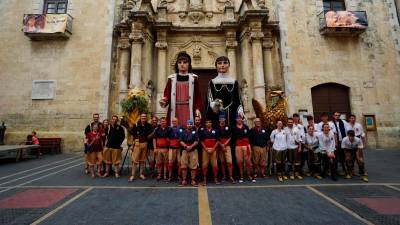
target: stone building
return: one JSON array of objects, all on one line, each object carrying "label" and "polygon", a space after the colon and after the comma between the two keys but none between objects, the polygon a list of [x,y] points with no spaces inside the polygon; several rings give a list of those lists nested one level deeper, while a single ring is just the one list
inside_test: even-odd
[{"label": "stone building", "polygon": [[[204,94],[208,80],[215,76],[214,61],[219,55],[227,55],[231,61],[231,73],[239,82],[246,115],[251,120],[255,114],[250,99],[255,98],[265,106],[268,102],[269,91],[279,89],[284,91],[288,99],[288,114],[299,112],[303,115],[310,114],[318,117],[321,113],[339,111],[346,115],[354,113],[362,124],[366,117],[377,125],[367,132],[369,147],[398,147],[400,143],[400,35],[398,14],[399,0],[374,1],[354,0],[151,0],[85,0],[12,0],[0,2],[0,104],[0,120],[5,120],[8,127],[6,137],[7,144],[19,142],[32,130],[37,130],[41,137],[63,137],[63,149],[67,151],[77,151],[81,149],[84,127],[90,122],[92,112],[99,112],[103,119],[113,114],[122,114],[119,103],[130,88],[138,86],[146,90],[154,114],[162,116],[165,112],[158,104],[163,92],[168,75],[174,72],[173,64],[179,51],[186,51],[192,56],[194,73],[199,75],[201,90]],[[21,31],[24,14],[54,14],[69,14],[66,31],[57,33]],[[346,26],[331,27],[327,11],[348,11],[347,16],[354,19]]]}]

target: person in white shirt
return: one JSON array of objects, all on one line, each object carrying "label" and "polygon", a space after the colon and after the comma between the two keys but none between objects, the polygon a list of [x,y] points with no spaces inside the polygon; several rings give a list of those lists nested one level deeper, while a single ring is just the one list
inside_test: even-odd
[{"label": "person in white shirt", "polygon": [[[307,161],[307,163],[308,171],[306,172],[305,173],[306,176],[311,176],[313,172],[312,173],[313,167],[313,159],[310,159],[309,157],[309,153],[306,148],[305,150],[303,145],[302,148],[302,149],[301,166],[301,171],[303,171],[303,168]],[[308,126],[312,126],[313,128],[313,132],[315,132],[315,136],[317,136],[321,131],[318,130],[317,125],[314,121],[314,117],[310,115],[308,117],[307,115],[307,120],[308,124],[306,132],[308,132]],[[303,144],[305,143],[305,137],[303,140]],[[307,136],[307,134],[304,135]]]},{"label": "person in white shirt", "polygon": [[303,153],[304,151],[307,155],[307,161],[309,165],[308,166],[313,176],[318,179],[323,179],[320,175],[320,168],[321,154],[319,148],[319,141],[317,136],[321,133],[319,133],[315,132],[313,124],[309,124],[308,127],[307,133],[304,140]]},{"label": "person in white shirt", "polygon": [[281,182],[283,182],[283,179],[287,179],[288,178],[284,175],[285,169],[285,163],[287,148],[287,135],[283,128],[283,124],[282,121],[278,121],[277,124],[277,129],[273,130],[270,136],[270,140],[273,145],[272,146],[275,161],[276,165],[277,175],[277,179]]},{"label": "person in white shirt", "polygon": [[334,133],[335,133],[335,129],[333,128],[335,128],[333,122],[328,120],[329,118],[328,114],[327,113],[323,113],[320,118],[321,120],[322,121],[317,124],[317,130],[315,131],[320,132],[324,131],[323,130],[323,126],[325,123],[329,124],[330,130],[331,131]]},{"label": "person in white shirt", "polygon": [[353,130],[355,133],[355,137],[357,137],[361,139],[363,143],[364,147],[365,145],[365,135],[363,127],[360,123],[356,122],[356,116],[352,114],[352,115],[349,116],[348,130]]},{"label": "person in white shirt", "polygon": [[287,127],[284,128],[284,130],[287,135],[286,134],[287,142],[287,156],[289,175],[290,179],[294,181],[295,177],[300,180],[304,178],[300,175],[301,155],[301,132],[298,128],[298,127],[293,125],[293,120],[292,118],[288,118]]},{"label": "person in white shirt", "polygon": [[352,158],[353,160],[353,165],[356,159],[357,160],[358,168],[363,167],[364,159],[363,152],[366,145],[366,136],[363,127],[360,123],[356,122],[356,116],[354,115],[350,115],[349,117],[349,121],[348,126],[349,124],[349,130],[353,130],[355,133],[355,137],[357,137],[361,139],[363,144],[363,148],[356,151],[355,156],[354,154]]},{"label": "person in white shirt", "polygon": [[[356,154],[356,152],[363,149],[363,144],[361,139],[357,137],[355,137],[355,133],[353,130],[349,130],[346,137],[342,140],[341,146],[345,153],[345,158],[347,170],[346,173],[346,179],[351,179],[353,174],[352,172],[354,167],[354,163],[353,158]],[[359,159],[357,157],[359,164],[359,172],[361,176],[363,181],[368,182],[368,178],[364,170],[364,160],[363,158]]]},{"label": "person in white shirt", "polygon": [[336,112],[333,115],[333,120],[332,122],[334,126],[334,131],[336,135],[336,149],[337,153],[336,168],[338,168],[337,163],[340,163],[342,170],[339,174],[340,175],[345,175],[346,171],[345,162],[345,158],[343,149],[341,147],[341,142],[344,137],[346,137],[347,130],[349,129],[348,123],[340,118],[341,114],[342,113]]},{"label": "person in white shirt", "polygon": [[336,160],[335,152],[336,148],[336,143],[335,136],[332,131],[331,133],[329,124],[324,124],[323,127],[323,132],[318,135],[319,147],[320,152],[321,150],[323,165],[323,171],[322,175],[324,176],[327,174],[328,168],[330,171],[332,180],[337,181],[336,174],[335,162]]}]

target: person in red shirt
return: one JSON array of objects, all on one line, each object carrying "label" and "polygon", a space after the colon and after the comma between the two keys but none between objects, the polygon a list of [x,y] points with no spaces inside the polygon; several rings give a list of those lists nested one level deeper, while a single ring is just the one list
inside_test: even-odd
[{"label": "person in red shirt", "polygon": [[[97,123],[92,125],[92,130],[88,133],[86,134],[87,156],[89,167],[90,172],[93,179],[96,175],[101,177],[102,163],[103,159],[102,154],[103,146],[101,133],[98,131],[98,127]],[[97,165],[97,173],[95,174],[94,166]]]},{"label": "person in red shirt", "polygon": [[214,180],[215,184],[220,184],[217,178],[218,174],[217,153],[217,147],[219,144],[219,135],[217,131],[217,130],[212,128],[212,122],[209,118],[206,121],[206,127],[200,133],[201,146],[203,147],[202,152],[202,165],[203,179],[203,183],[204,187],[206,185],[207,177],[207,172],[208,166],[210,162],[213,170]]},{"label": "person in red shirt", "polygon": [[[36,135],[38,134],[34,131],[32,131],[31,136],[32,136],[31,139],[31,143],[34,145],[40,145],[39,139],[38,139]],[[40,148],[38,148],[38,155],[41,156],[42,154],[40,150]]]}]

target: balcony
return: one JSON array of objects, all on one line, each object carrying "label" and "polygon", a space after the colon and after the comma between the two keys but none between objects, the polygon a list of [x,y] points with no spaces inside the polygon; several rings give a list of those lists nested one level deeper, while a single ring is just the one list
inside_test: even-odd
[{"label": "balcony", "polygon": [[362,33],[367,29],[368,25],[367,15],[365,11],[324,11],[319,14],[320,30],[319,28],[320,34],[328,36],[339,36],[350,37],[357,36]]},{"label": "balcony", "polygon": [[72,25],[73,17],[68,14],[25,14],[23,18],[23,30],[24,34],[32,40],[36,40],[67,39],[72,35]]}]

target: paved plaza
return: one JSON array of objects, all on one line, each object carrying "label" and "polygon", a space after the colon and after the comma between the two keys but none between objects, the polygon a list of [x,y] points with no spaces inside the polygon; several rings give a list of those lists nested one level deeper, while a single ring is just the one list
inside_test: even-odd
[{"label": "paved plaza", "polygon": [[122,177],[118,180],[113,177],[92,179],[83,172],[83,156],[63,154],[34,159],[24,160],[18,163],[2,161],[0,165],[0,224],[117,224],[125,224],[152,225],[157,224],[176,225],[207,224],[221,225],[292,224],[351,225],[364,224],[400,224],[400,150],[367,150],[366,155],[369,183],[362,182],[358,176],[349,181],[342,178],[335,182],[328,179],[318,180],[308,177],[301,181],[297,180],[280,183],[273,177],[258,179],[256,183],[231,184],[226,182],[220,185],[209,184],[205,187],[178,187],[177,182],[168,184],[151,179],[128,182],[128,167],[124,172]]}]

